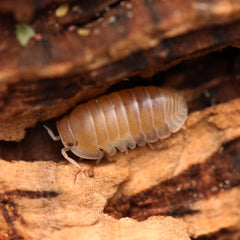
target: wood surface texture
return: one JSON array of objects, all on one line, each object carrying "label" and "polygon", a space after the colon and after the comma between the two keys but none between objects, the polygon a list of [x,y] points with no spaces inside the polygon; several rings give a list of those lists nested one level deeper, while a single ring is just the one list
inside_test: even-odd
[{"label": "wood surface texture", "polygon": [[[29,0],[21,0],[18,4],[19,8],[8,7],[9,11],[0,14],[0,140],[19,141],[24,138],[25,129],[35,126],[37,122],[60,116],[81,101],[95,97],[103,93],[114,84],[133,75],[148,77],[157,72],[168,68],[186,59],[190,59],[227,46],[239,46],[240,36],[240,5],[239,0],[204,1],[192,0],[157,1],[149,0],[115,1],[103,1],[91,0],[92,4],[82,4],[86,1],[69,1],[69,10],[64,17],[56,18],[55,12],[61,1],[38,1],[39,5],[32,8],[32,18],[28,23],[35,31],[35,35],[24,48],[17,41],[15,33],[17,23],[13,17],[22,11],[27,11],[27,6],[33,5],[37,1]],[[88,20],[82,20],[76,19],[76,12],[71,9],[77,5],[81,11],[78,15],[82,16],[82,12],[89,12]],[[0,6],[4,12],[4,5],[8,1],[1,1]],[[92,6],[100,9],[97,14],[92,10]],[[109,8],[104,7],[111,3]],[[22,23],[21,17],[18,22]]]},{"label": "wood surface texture", "polygon": [[[84,5],[83,1],[68,1],[69,12],[61,19],[55,16],[56,9],[67,1],[57,0],[41,0],[37,6],[34,0],[19,0],[19,8],[15,8],[14,1],[0,1],[0,128],[0,233],[0,240],[30,239],[39,240],[71,239],[96,240],[150,239],[185,240],[195,239],[238,240],[240,236],[240,50],[238,50],[240,37],[240,0],[217,0],[202,1],[192,0],[156,1],[150,0],[114,1],[107,0],[103,1],[91,0],[89,4]],[[79,172],[75,166],[67,162],[61,155],[62,142],[53,142],[42,125],[42,121],[56,132],[55,122],[64,114],[78,103],[107,93],[141,85],[166,87],[176,89],[183,94],[188,104],[189,115],[183,129],[164,140],[153,144],[154,149],[144,146],[103,159],[98,165],[95,161],[78,161],[75,155],[71,155],[87,172]],[[23,23],[33,26],[37,35],[30,40],[23,48],[16,39],[15,30],[16,23]],[[83,17],[72,10],[77,3],[84,12]]]}]

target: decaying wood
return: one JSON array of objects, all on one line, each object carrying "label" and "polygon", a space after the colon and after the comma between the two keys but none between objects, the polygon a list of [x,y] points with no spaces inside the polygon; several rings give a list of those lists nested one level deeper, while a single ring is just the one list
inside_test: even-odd
[{"label": "decaying wood", "polygon": [[0,235],[10,239],[90,239],[131,239],[136,236],[140,239],[203,239],[208,235],[218,239],[233,239],[239,237],[240,227],[240,119],[239,51],[229,49],[221,54],[217,53],[182,64],[178,67],[156,76],[148,81],[157,84],[160,76],[164,85],[181,89],[188,103],[190,112],[184,129],[165,140],[154,144],[155,150],[151,150],[146,146],[130,150],[127,155],[123,153],[116,154],[110,163],[106,158],[98,165],[90,161],[82,161],[78,163],[84,168],[92,168],[93,175],[89,177],[83,173],[79,173],[77,168],[64,160],[60,153],[61,144],[52,141],[41,125],[29,130],[24,140],[18,143],[1,142],[0,147],[0,166],[1,170],[0,179]]},{"label": "decaying wood", "polygon": [[3,14],[9,14],[13,15],[14,19],[20,22],[29,22],[40,12],[45,10],[43,9],[48,9],[49,14],[51,14],[54,18],[53,12],[62,4],[69,4],[69,8],[74,10],[70,16],[64,16],[60,19],[57,19],[62,23],[73,23],[73,19],[80,23],[88,20],[92,18],[97,14],[102,11],[110,5],[118,1],[116,0],[97,0],[81,1],[67,0],[69,1],[61,0],[40,0],[36,1],[32,0],[10,0],[12,1],[5,0],[0,1],[0,12]]},{"label": "decaying wood", "polygon": [[[0,4],[0,139],[20,142],[0,141],[0,240],[13,239],[72,239],[109,239],[113,240],[130,239],[209,239],[239,239],[240,233],[240,62],[240,53],[237,48],[230,48],[204,56],[207,53],[231,46],[240,47],[240,0],[211,0],[207,1],[191,0],[158,1],[150,0],[131,0],[127,1],[105,0],[74,1],[50,0],[35,1],[31,0],[8,1],[2,0]],[[154,144],[153,150],[146,146],[130,150],[128,154],[118,153],[110,159],[103,159],[98,165],[93,161],[79,161],[80,165],[89,172],[79,172],[75,166],[68,163],[61,154],[62,143],[52,141],[40,122],[50,120],[46,124],[55,131],[55,119],[74,107],[77,103],[105,93],[142,84],[173,88],[183,93],[189,108],[189,116],[183,129],[169,138]],[[24,47],[16,37],[16,24],[25,22],[34,29],[35,34]],[[63,11],[59,17],[56,12],[60,7]],[[184,60],[190,60],[174,66]],[[31,127],[25,135],[25,129]]]},{"label": "decaying wood", "polygon": [[[9,1],[1,1],[0,6],[2,14],[0,18],[0,133],[0,139],[18,141],[24,138],[25,128],[32,127],[38,122],[60,116],[79,102],[100,94],[106,91],[110,86],[126,77],[134,75],[149,76],[156,72],[170,67],[184,60],[232,45],[239,46],[240,18],[240,4],[238,0],[225,0],[217,1],[213,0],[201,2],[194,0],[183,1],[179,0],[171,1],[140,1],[136,0],[128,1],[91,1],[97,4],[86,4],[82,2],[69,1],[69,11],[62,17],[55,17],[55,11],[62,1],[40,1],[38,6],[33,5],[36,1],[22,0],[22,8],[15,8],[14,4]],[[36,34],[24,48],[18,42],[15,34],[16,22],[7,13],[17,16],[16,20],[31,20],[31,25],[35,30]],[[72,8],[78,3],[82,11],[90,15],[76,17],[76,13]],[[107,4],[112,4],[108,9]]]}]

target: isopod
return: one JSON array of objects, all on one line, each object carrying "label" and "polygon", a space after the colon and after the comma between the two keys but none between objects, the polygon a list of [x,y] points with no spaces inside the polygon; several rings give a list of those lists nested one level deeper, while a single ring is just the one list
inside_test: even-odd
[{"label": "isopod", "polygon": [[64,146],[61,151],[64,158],[76,166],[80,168],[77,162],[67,155],[67,151],[71,150],[76,155],[81,158],[99,160],[104,156],[104,152],[111,156],[116,155],[117,149],[121,152],[126,152],[128,148],[133,149],[137,146],[142,146],[148,143],[152,143],[165,138],[169,137],[171,133],[177,132],[183,125],[187,117],[187,105],[182,95],[174,91],[164,89],[157,87],[150,86],[146,87],[137,87],[130,89],[125,89],[118,92],[114,92],[86,102],[79,105],[68,115],[57,122],[57,128],[60,136],[54,136],[53,132],[48,127],[44,126],[48,131],[51,137],[55,140],[61,140]]}]

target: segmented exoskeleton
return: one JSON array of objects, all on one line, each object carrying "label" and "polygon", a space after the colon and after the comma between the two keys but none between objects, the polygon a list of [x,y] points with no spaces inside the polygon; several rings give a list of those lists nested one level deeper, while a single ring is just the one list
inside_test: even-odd
[{"label": "segmented exoskeleton", "polygon": [[63,156],[70,162],[79,167],[80,166],[65,153],[70,150],[75,154],[81,158],[88,159],[100,159],[104,156],[104,152],[111,156],[115,155],[117,151],[125,152],[128,148],[133,149],[137,146],[142,146],[148,143],[152,143],[165,138],[178,131],[183,125],[187,117],[187,106],[183,96],[176,92],[157,87],[150,86],[146,87],[137,87],[116,92],[93,99],[79,105],[70,113],[57,122],[57,127],[60,137],[55,137],[50,129],[46,128],[54,140],[62,140],[64,147],[62,151]]}]

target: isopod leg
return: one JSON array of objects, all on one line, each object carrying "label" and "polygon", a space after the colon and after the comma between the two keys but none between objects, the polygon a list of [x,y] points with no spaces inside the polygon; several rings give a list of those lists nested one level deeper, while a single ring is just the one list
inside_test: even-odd
[{"label": "isopod leg", "polygon": [[96,160],[96,164],[94,165],[99,165],[101,160],[103,159],[101,158]]},{"label": "isopod leg", "polygon": [[55,136],[52,130],[45,125],[42,126],[47,130],[47,131],[50,136],[54,141],[58,141],[61,140],[60,136]]},{"label": "isopod leg", "polygon": [[148,147],[152,150],[156,150],[156,147],[152,146],[154,145],[148,142],[147,143]]},{"label": "isopod leg", "polygon": [[[113,156],[110,156],[106,154],[105,153],[104,157],[107,161],[111,162],[115,160],[111,157]],[[100,162],[101,160],[102,159],[98,159],[96,163],[97,166]]]},{"label": "isopod leg", "polygon": [[71,148],[62,148],[61,152],[65,159],[69,161],[71,163],[80,169],[81,169],[80,165],[73,159],[71,158],[67,155],[67,151],[71,150],[69,149]]}]

